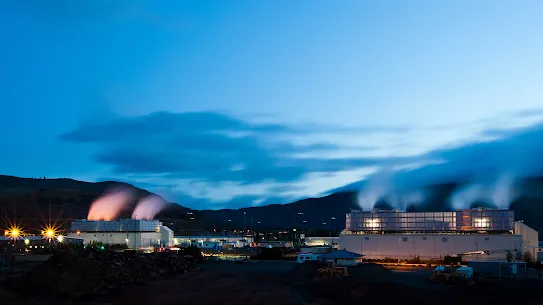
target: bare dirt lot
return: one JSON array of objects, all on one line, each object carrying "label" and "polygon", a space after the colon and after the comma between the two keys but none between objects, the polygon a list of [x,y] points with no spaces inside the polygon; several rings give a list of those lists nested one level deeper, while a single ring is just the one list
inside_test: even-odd
[{"label": "bare dirt lot", "polygon": [[[110,304],[237,304],[323,304],[327,305],[352,304],[400,304],[404,305],[445,304],[524,304],[533,305],[542,303],[539,297],[543,282],[518,280],[493,283],[478,283],[473,286],[456,286],[435,284],[426,281],[432,270],[425,268],[399,267],[390,269],[374,264],[365,264],[349,268],[350,276],[339,278],[330,277],[326,278],[317,277],[317,265],[309,263],[299,264],[287,261],[252,261],[246,264],[240,264],[225,262],[204,264],[194,268],[189,268],[181,263],[188,272],[182,272],[172,276],[153,279],[118,289],[105,290],[98,294],[91,294],[87,297],[76,297],[68,295],[47,295],[42,293],[32,294],[32,290],[40,291],[28,276],[16,283],[25,289],[14,289],[9,285],[0,285],[0,304],[83,304],[87,305]],[[128,272],[122,276],[148,276],[154,269],[149,269],[149,272],[134,271],[130,274],[129,269],[121,268],[122,272]],[[108,267],[109,273],[115,273],[117,269]],[[120,258],[116,256],[117,263],[124,265]],[[51,282],[57,281],[56,277],[50,277]],[[129,268],[138,268],[137,264]],[[118,280],[117,276],[109,275]],[[164,271],[169,267],[163,266]]]},{"label": "bare dirt lot", "polygon": [[344,278],[316,278],[316,267],[311,264],[302,264],[280,261],[264,261],[245,264],[220,263],[204,265],[199,272],[182,275],[174,279],[154,283],[133,289],[126,290],[101,304],[149,304],[171,302],[182,304],[321,304],[329,305],[342,304],[400,304],[404,305],[455,304],[540,304],[538,289],[543,288],[542,283],[535,281],[506,281],[498,283],[477,285],[473,287],[439,285],[426,281],[432,270],[425,268],[400,268],[389,270],[379,265],[367,264],[348,269],[351,276]]}]

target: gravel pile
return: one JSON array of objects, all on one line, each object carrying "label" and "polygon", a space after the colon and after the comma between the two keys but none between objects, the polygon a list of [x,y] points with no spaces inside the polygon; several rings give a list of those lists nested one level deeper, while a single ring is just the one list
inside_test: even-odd
[{"label": "gravel pile", "polygon": [[348,271],[351,278],[358,280],[372,282],[384,282],[390,280],[392,273],[389,269],[377,264],[367,263],[365,264],[360,264],[356,266],[348,267]]},{"label": "gravel pile", "polygon": [[11,290],[37,297],[50,296],[61,296],[76,299],[106,294],[113,291],[169,277],[181,273],[193,271],[193,267],[181,256],[170,253],[155,253],[151,254],[129,253],[103,252],[86,251],[78,253],[72,250],[66,250],[53,255],[44,263],[26,275],[13,279],[6,284]]},{"label": "gravel pile", "polygon": [[288,271],[284,273],[283,278],[291,282],[304,282],[312,279],[317,277],[318,269],[321,268],[326,267],[326,264],[315,261],[307,261],[297,265],[293,269]]}]

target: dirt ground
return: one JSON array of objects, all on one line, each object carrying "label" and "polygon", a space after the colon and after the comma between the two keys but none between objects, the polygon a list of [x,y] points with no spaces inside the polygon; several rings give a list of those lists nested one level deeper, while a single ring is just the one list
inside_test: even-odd
[{"label": "dirt ground", "polygon": [[100,300],[91,304],[157,304],[169,302],[180,304],[271,304],[312,304],[337,305],[374,304],[428,305],[433,304],[447,305],[458,304],[520,304],[533,305],[542,303],[539,299],[539,289],[543,288],[541,282],[507,281],[470,287],[447,286],[428,282],[427,278],[431,273],[431,269],[421,268],[401,268],[389,270],[377,265],[369,264],[351,268],[349,278],[315,278],[315,268],[309,265],[299,265],[291,262],[270,261],[245,264],[222,263],[204,266],[198,273],[185,274],[177,278],[123,291],[107,300]]},{"label": "dirt ground", "polygon": [[431,269],[398,267],[390,270],[379,265],[365,264],[349,269],[350,276],[343,278],[317,278],[316,273],[318,266],[306,263],[302,264],[286,261],[252,261],[246,264],[238,264],[225,262],[200,265],[199,270],[179,275],[173,278],[159,280],[131,288],[127,288],[95,298],[83,300],[59,299],[28,299],[23,295],[0,289],[0,304],[69,304],[96,305],[131,304],[197,304],[201,305],[214,304],[256,304],[260,305],[299,304],[347,305],[379,303],[383,304],[422,305],[437,304],[441,305],[510,304],[530,305],[543,304],[540,298],[540,292],[543,287],[543,281],[526,281],[518,280],[493,283],[479,283],[474,286],[448,286],[428,282],[427,278],[431,273]]}]

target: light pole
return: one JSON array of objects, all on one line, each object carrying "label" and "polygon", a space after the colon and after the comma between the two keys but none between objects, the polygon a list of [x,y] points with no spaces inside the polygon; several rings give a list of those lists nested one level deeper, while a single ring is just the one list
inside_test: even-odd
[{"label": "light pole", "polygon": [[243,222],[243,234],[245,234],[246,230],[246,211],[244,211],[243,214],[244,217]]},{"label": "light pole", "polygon": [[136,251],[136,245],[137,235],[136,231],[137,219],[136,220],[137,215],[135,213],[134,216],[134,241],[133,250]]}]

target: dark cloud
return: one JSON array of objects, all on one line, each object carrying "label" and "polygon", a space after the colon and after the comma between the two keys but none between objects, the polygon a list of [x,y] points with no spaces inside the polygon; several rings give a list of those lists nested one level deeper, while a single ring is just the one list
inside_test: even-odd
[{"label": "dark cloud", "polygon": [[[253,183],[267,181],[287,182],[296,180],[310,172],[333,172],[352,169],[379,164],[391,164],[409,161],[402,158],[339,158],[332,159],[295,157],[296,154],[338,151],[345,147],[325,142],[299,145],[281,138],[300,135],[316,136],[309,128],[297,128],[276,124],[261,124],[251,123],[222,114],[211,112],[177,113],[159,112],[143,116],[122,118],[106,122],[84,123],[74,130],[62,135],[61,140],[76,143],[92,143],[99,146],[99,152],[94,156],[97,162],[111,166],[115,174],[133,174],[137,175],[154,174],[163,174],[170,178],[200,179],[208,181],[235,181],[245,183]],[[369,148],[358,148],[363,151]]]},{"label": "dark cloud", "polygon": [[[471,183],[481,181],[493,181],[505,174],[511,175],[516,178],[539,175],[543,174],[543,131],[543,124],[538,124],[527,128],[507,129],[500,129],[499,137],[493,140],[483,141],[434,150],[419,157],[420,161],[429,160],[436,161],[411,170],[401,170],[394,173],[389,182],[397,191],[407,191],[419,189],[429,185],[452,182],[462,182]],[[367,187],[369,182],[374,181],[381,173],[376,173],[365,180],[354,182],[344,186],[329,190],[324,194],[342,191],[354,191],[363,190]],[[487,131],[494,131],[499,129],[491,129]],[[489,134],[485,131],[483,135]]]},{"label": "dark cloud", "polygon": [[194,135],[235,132],[282,132],[286,131],[286,127],[281,125],[265,124],[259,125],[253,125],[231,117],[217,113],[209,112],[173,113],[167,112],[156,112],[145,116],[129,117],[124,117],[114,120],[106,122],[87,122],[82,124],[75,130],[62,135],[61,139],[73,142],[91,142],[100,143],[116,141],[136,140],[148,136],[155,136],[159,137],[166,136],[182,137]]},{"label": "dark cloud", "polygon": [[[161,112],[139,117],[122,118],[102,123],[86,123],[60,137],[65,141],[76,143],[92,143],[99,148],[95,158],[99,163],[109,165],[117,176],[161,176],[160,183],[146,185],[139,183],[134,184],[147,188],[184,205],[201,208],[237,207],[270,203],[284,203],[297,198],[284,195],[303,193],[301,189],[286,187],[286,183],[295,181],[312,172],[329,173],[377,165],[386,168],[419,162],[440,161],[411,170],[397,171],[391,182],[397,190],[421,187],[425,185],[486,176],[497,176],[504,171],[519,176],[543,173],[543,163],[539,159],[543,152],[543,124],[521,129],[490,129],[481,133],[483,137],[494,132],[495,139],[438,149],[417,157],[346,158],[296,157],[297,154],[320,155],[353,148],[325,142],[315,142],[311,144],[295,144],[296,136],[318,137],[319,129],[301,128],[276,124],[261,124],[251,123],[225,115],[211,112],[191,113],[173,113]],[[179,180],[206,182],[205,187],[220,187],[225,183],[247,184],[277,182],[264,189],[265,194],[236,194],[227,200],[220,200],[204,193],[193,198],[176,188],[174,181]],[[363,188],[366,182],[362,181],[334,190],[357,189]],[[373,148],[361,148],[364,152]],[[271,202],[269,196],[275,196]]]},{"label": "dark cloud", "polygon": [[[462,181],[466,182],[492,179],[496,179],[504,173],[511,174],[518,178],[543,174],[543,134],[543,123],[528,128],[509,130],[504,137],[490,141],[477,142],[455,147],[434,150],[421,157],[421,159],[432,160],[441,160],[440,163],[427,165],[413,170],[406,170],[397,172],[394,177],[394,185],[400,189],[410,189],[432,184]],[[335,190],[356,189],[364,188],[365,182],[361,181]]]}]

